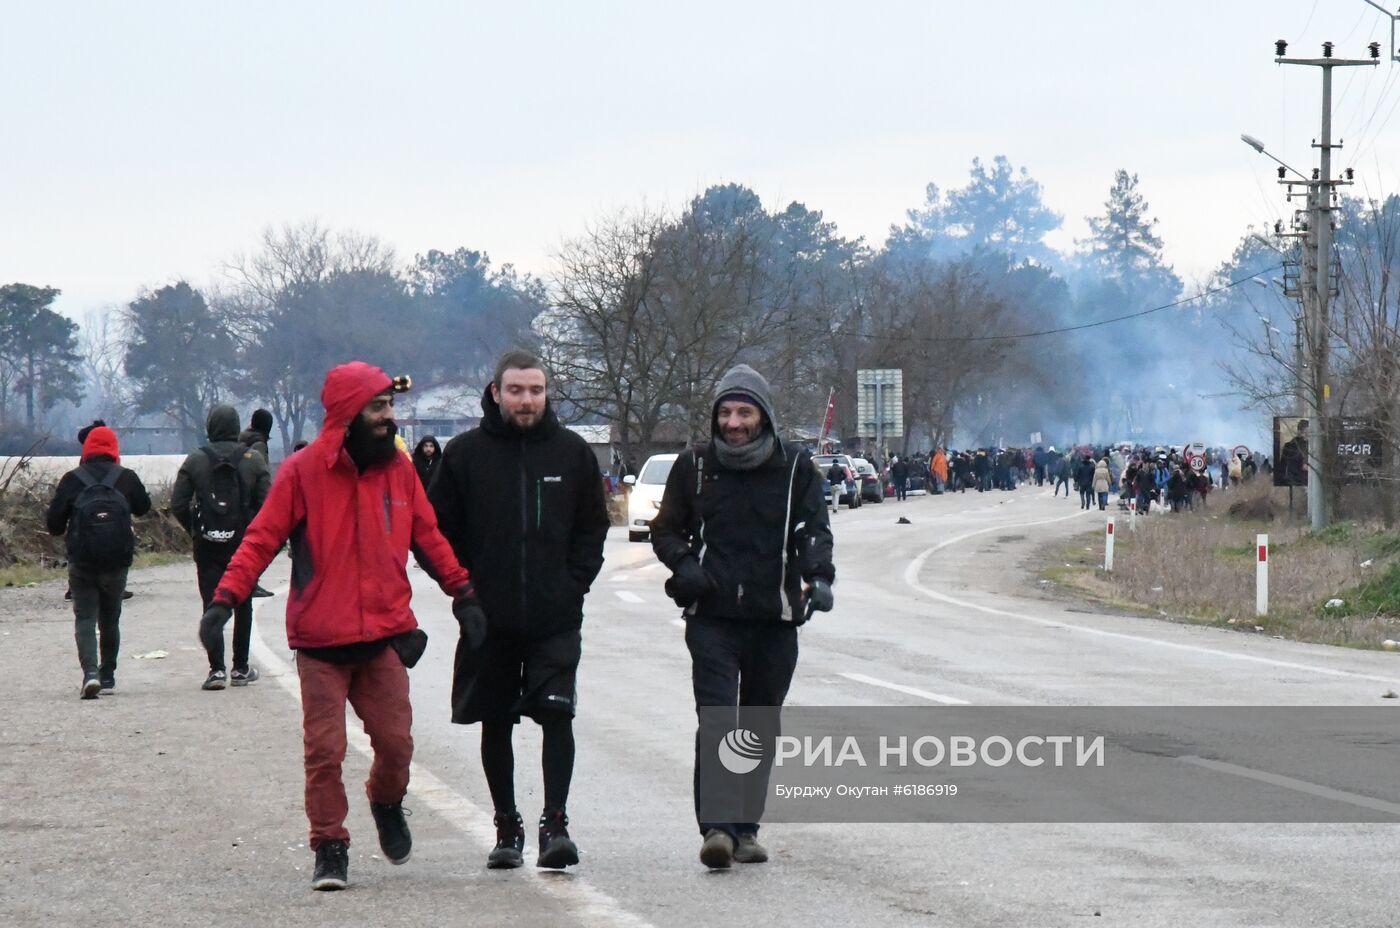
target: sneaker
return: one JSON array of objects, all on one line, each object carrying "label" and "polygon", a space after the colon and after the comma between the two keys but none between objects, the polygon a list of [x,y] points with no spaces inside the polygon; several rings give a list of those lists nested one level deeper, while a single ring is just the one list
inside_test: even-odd
[{"label": "sneaker", "polygon": [[536,867],[552,869],[561,869],[579,862],[578,849],[567,833],[568,819],[563,809],[545,810],[539,821],[539,852]]},{"label": "sneaker", "polygon": [[97,699],[101,686],[97,672],[89,672],[84,674],[83,680],[80,689],[81,698],[85,700]]},{"label": "sneaker", "polygon": [[341,890],[346,888],[348,879],[348,846],[346,842],[337,840],[323,842],[316,850],[315,866],[312,883],[313,891]]},{"label": "sneaker", "polygon": [[735,845],[734,839],[725,831],[718,829],[711,829],[706,832],[700,853],[700,860],[706,866],[712,869],[729,869],[733,861]]},{"label": "sneaker", "polygon": [[103,675],[99,674],[100,686],[100,692],[104,694],[111,693],[115,688],[115,681],[114,674]]},{"label": "sneaker", "polygon": [[227,682],[227,673],[223,670],[211,670],[208,675],[201,688],[206,691],[221,690],[225,689]]},{"label": "sneaker", "polygon": [[260,674],[256,667],[250,666],[244,669],[234,668],[229,677],[229,681],[230,685],[235,687],[244,686],[259,680]]},{"label": "sneaker", "polygon": [[271,597],[275,595],[274,593],[263,588],[259,585],[255,585],[250,598],[260,598]]},{"label": "sneaker", "polygon": [[768,861],[768,851],[757,841],[756,834],[740,832],[737,839],[737,844],[733,853],[733,860],[741,864],[754,863],[763,863]]},{"label": "sneaker", "polygon": [[410,856],[412,845],[412,838],[404,816],[412,813],[404,809],[401,802],[387,804],[371,803],[370,808],[378,830],[380,847],[388,860],[396,866],[407,862]]},{"label": "sneaker", "polygon": [[497,830],[497,843],[488,856],[488,869],[514,869],[523,865],[523,851],[525,837],[522,818],[516,810],[508,813],[497,813],[493,819]]}]

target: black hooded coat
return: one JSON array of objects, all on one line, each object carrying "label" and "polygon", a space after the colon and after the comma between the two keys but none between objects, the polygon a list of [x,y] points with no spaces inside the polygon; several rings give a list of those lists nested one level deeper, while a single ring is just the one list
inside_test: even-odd
[{"label": "black hooded coat", "polygon": [[540,423],[523,432],[505,419],[488,388],[482,397],[483,418],[479,426],[448,441],[428,492],[442,533],[471,575],[491,630],[536,640],[581,627],[583,599],[602,566],[604,541],[610,524],[598,459],[582,437],[562,426],[548,403]]}]

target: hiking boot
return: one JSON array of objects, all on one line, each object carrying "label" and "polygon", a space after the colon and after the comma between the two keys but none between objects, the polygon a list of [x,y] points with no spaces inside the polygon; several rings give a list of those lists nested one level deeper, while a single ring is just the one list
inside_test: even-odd
[{"label": "hiking boot", "polygon": [[259,585],[255,585],[250,597],[251,598],[260,598],[271,597],[275,595],[274,593],[263,588]]},{"label": "hiking boot", "polygon": [[345,889],[348,881],[348,846],[346,842],[336,840],[323,842],[316,850],[315,867],[312,882],[313,890],[323,891]]},{"label": "hiking boot", "polygon": [[552,869],[561,869],[579,862],[578,849],[567,833],[568,819],[563,809],[545,810],[539,821],[539,852],[536,867]]},{"label": "hiking boot", "polygon": [[80,695],[82,699],[87,700],[97,699],[101,685],[97,672],[85,672],[80,689]]},{"label": "hiking boot", "polygon": [[223,670],[211,670],[208,675],[201,688],[206,691],[223,690],[227,684],[227,673]]},{"label": "hiking boot", "polygon": [[737,842],[733,855],[733,860],[741,864],[754,863],[763,863],[768,861],[768,851],[757,841],[756,834],[740,832],[737,838]]},{"label": "hiking boot", "polygon": [[229,681],[230,685],[236,687],[245,686],[258,680],[260,676],[259,672],[256,667],[249,666],[249,667],[241,669],[235,667],[230,674]]},{"label": "hiking boot", "polygon": [[706,832],[700,853],[700,860],[706,866],[712,869],[729,869],[734,859],[735,843],[733,837],[725,831],[718,829],[711,829]]},{"label": "hiking boot", "polygon": [[115,679],[114,674],[99,674],[100,686],[100,692],[104,694],[111,693],[115,688]]},{"label": "hiking boot", "polygon": [[412,838],[405,819],[405,814],[412,814],[404,809],[401,802],[387,804],[371,803],[370,808],[378,830],[380,846],[387,859],[394,865],[400,865],[407,862],[410,856],[412,845]]},{"label": "hiking boot", "polygon": [[523,865],[523,851],[525,837],[522,818],[516,810],[508,813],[497,813],[494,817],[497,834],[497,843],[488,856],[488,869],[514,869]]}]

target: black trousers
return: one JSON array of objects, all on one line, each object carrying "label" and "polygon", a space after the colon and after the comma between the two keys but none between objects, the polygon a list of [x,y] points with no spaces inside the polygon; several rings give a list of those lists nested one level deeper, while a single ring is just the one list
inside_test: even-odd
[{"label": "black trousers", "polygon": [[[253,616],[251,600],[246,600],[234,608],[233,633],[233,667],[240,670],[248,668]],[[199,589],[205,611],[212,603],[213,597],[228,565],[227,560],[200,555],[197,551],[195,559]],[[222,635],[216,647],[208,648],[210,670],[227,670]]]},{"label": "black trousers", "polygon": [[114,676],[120,645],[119,623],[122,611],[122,598],[126,585],[128,568],[100,571],[81,567],[69,562],[69,583],[75,620],[75,638],[80,664],[84,674],[98,673],[105,678]]},{"label": "black trousers", "polygon": [[[692,617],[687,620],[685,638],[692,657],[692,682],[697,709],[710,706],[780,706],[784,703],[796,666],[798,654],[798,628],[790,622],[727,620]],[[724,830],[735,836],[740,833],[757,833],[759,822],[728,823],[699,821],[700,738],[697,730],[694,781],[697,819],[702,836],[710,829]],[[753,775],[762,777],[766,788],[772,758],[766,758],[764,763]]]}]

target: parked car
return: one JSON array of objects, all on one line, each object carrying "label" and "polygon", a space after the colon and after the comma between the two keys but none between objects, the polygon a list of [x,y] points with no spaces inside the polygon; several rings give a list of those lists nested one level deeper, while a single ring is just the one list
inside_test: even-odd
[{"label": "parked car", "polygon": [[852,461],[857,478],[860,482],[860,499],[879,503],[884,501],[884,489],[882,480],[871,463],[861,458],[853,458]]},{"label": "parked car", "polygon": [[851,492],[856,486],[856,476],[852,460],[848,455],[840,454],[821,454],[813,456],[814,462],[828,471],[833,462],[839,463],[845,470],[847,475],[847,485],[841,489],[838,502],[845,504],[852,509],[858,508],[861,504],[861,498],[859,492]]},{"label": "parked car", "polygon": [[653,455],[648,458],[637,476],[627,475],[622,482],[630,487],[627,506],[627,523],[630,542],[648,541],[650,533],[650,524],[657,514],[670,470],[679,455],[675,453]]}]

